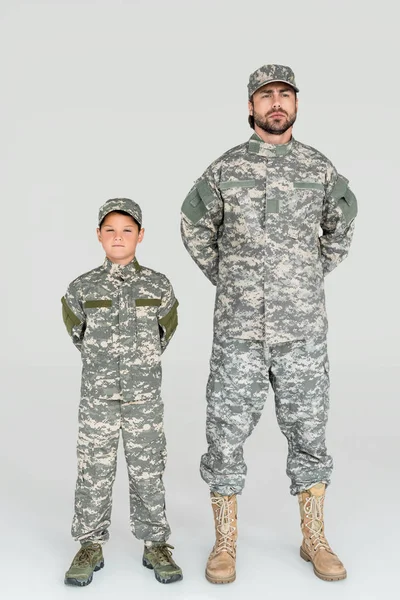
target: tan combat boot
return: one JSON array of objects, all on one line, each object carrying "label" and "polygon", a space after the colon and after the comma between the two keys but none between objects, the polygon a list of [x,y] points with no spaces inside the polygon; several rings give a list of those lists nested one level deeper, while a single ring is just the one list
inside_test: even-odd
[{"label": "tan combat boot", "polygon": [[331,549],[325,537],[323,515],[323,506],[325,495],[325,484],[319,483],[311,488],[298,494],[301,516],[301,525],[303,536],[303,541],[300,550],[300,554],[303,559],[308,562],[312,562],[315,575],[321,579],[327,581],[335,581],[345,579],[347,574],[343,564]]},{"label": "tan combat boot", "polygon": [[237,529],[237,504],[236,495],[227,496],[223,496],[217,493],[211,493],[211,500],[215,523],[216,541],[212,551],[209,556],[206,568],[206,577],[209,582],[218,584],[232,583],[236,577],[236,551]]}]

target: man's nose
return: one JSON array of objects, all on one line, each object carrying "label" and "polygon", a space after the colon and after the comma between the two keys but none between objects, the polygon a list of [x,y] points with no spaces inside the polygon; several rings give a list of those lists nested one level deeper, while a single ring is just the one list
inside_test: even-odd
[{"label": "man's nose", "polygon": [[273,103],[273,107],[275,108],[279,108],[281,106],[280,99],[277,95],[274,99]]}]

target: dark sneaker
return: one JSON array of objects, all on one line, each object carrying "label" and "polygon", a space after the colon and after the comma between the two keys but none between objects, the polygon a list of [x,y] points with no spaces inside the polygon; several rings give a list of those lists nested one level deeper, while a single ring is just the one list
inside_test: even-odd
[{"label": "dark sneaker", "polygon": [[183,577],[181,568],[174,562],[170,549],[174,549],[174,547],[164,543],[156,543],[153,546],[144,548],[143,561],[143,565],[149,569],[153,569],[156,579],[161,583],[170,583],[181,580]]},{"label": "dark sneaker", "polygon": [[104,561],[101,544],[88,543],[83,545],[75,556],[69,569],[65,575],[64,583],[68,585],[83,586],[89,585],[92,580],[94,571],[97,571],[104,567]]}]

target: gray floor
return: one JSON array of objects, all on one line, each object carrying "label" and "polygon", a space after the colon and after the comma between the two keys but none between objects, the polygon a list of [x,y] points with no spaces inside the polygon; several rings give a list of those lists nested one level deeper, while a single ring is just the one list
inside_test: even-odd
[{"label": "gray floor", "polygon": [[170,396],[172,381],[166,381],[166,428],[169,445],[168,469],[165,476],[168,514],[173,531],[170,542],[176,546],[175,557],[184,569],[184,581],[168,586],[161,586],[141,564],[141,543],[133,538],[129,530],[126,468],[121,450],[114,494],[113,519],[110,542],[105,547],[105,568],[95,575],[93,583],[82,591],[65,587],[62,576],[77,548],[69,536],[73,504],[77,395],[79,384],[76,369],[37,369],[4,373],[6,398],[3,408],[1,516],[3,537],[1,597],[7,600],[15,598],[66,598],[76,594],[99,598],[130,597],[199,599],[253,597],[293,597],[306,599],[320,593],[327,599],[335,597],[373,599],[393,594],[397,581],[399,520],[398,515],[397,478],[398,439],[390,436],[351,435],[349,426],[340,427],[338,411],[333,407],[329,433],[331,451],[335,459],[335,476],[326,501],[326,524],[328,539],[345,563],[349,574],[347,582],[323,583],[313,575],[311,566],[299,558],[300,533],[297,500],[289,495],[285,467],[286,444],[276,425],[271,397],[260,424],[246,446],[246,457],[249,469],[245,492],[239,499],[239,539],[236,583],[228,586],[213,586],[204,579],[204,566],[213,539],[212,518],[207,489],[198,475],[198,458],[204,447],[204,408],[199,390],[189,410],[180,389],[173,400]]}]

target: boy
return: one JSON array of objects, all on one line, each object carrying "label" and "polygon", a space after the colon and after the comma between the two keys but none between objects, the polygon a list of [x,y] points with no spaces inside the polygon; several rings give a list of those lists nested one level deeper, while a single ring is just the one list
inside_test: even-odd
[{"label": "boy", "polygon": [[140,207],[130,199],[109,199],[99,210],[97,235],[106,255],[103,265],[82,275],[73,281],[62,299],[63,319],[69,334],[82,356],[82,378],[77,451],[78,469],[72,535],[82,545],[65,576],[65,584],[84,586],[92,581],[93,573],[104,566],[102,544],[107,541],[111,515],[112,487],[115,477],[118,441],[121,429],[128,470],[130,497],[130,521],[133,534],[144,541],[143,565],[154,570],[156,579],[163,584],[182,580],[182,571],[173,560],[167,540],[171,532],[165,514],[165,493],[162,478],[165,466],[166,450],[163,428],[163,406],[160,394],[161,380],[161,355],[169,343],[177,327],[177,301],[170,283],[164,275],[140,266],[135,256],[137,244],[143,240],[142,215]]}]

